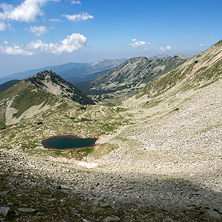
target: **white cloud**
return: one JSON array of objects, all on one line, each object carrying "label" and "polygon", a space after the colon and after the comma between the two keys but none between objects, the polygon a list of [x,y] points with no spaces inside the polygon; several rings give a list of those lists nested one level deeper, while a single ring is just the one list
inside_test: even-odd
[{"label": "white cloud", "polygon": [[167,45],[166,48],[166,50],[171,50],[171,46]]},{"label": "white cloud", "polygon": [[171,46],[167,45],[168,46],[161,46],[160,49],[162,51],[168,51],[172,49]]},{"label": "white cloud", "polygon": [[9,4],[4,4],[6,3],[0,4],[0,8],[4,11],[0,13],[0,19],[3,20],[11,20],[23,22],[33,22],[35,21],[37,16],[42,16],[43,14],[41,7],[45,5],[47,2],[52,1],[60,1],[58,0],[24,0],[21,4],[15,7],[13,5]]},{"label": "white cloud", "polygon": [[131,43],[129,45],[136,48],[141,47],[145,48],[144,49],[144,50],[148,50],[148,47],[153,47],[151,44],[151,42],[139,41],[135,40],[137,39],[132,39]]},{"label": "white cloud", "polygon": [[86,45],[86,37],[78,33],[74,33],[71,35],[67,36],[67,38],[63,40],[62,40],[60,44],[56,43],[45,43],[40,40],[34,41],[29,44],[28,43],[28,48],[32,50],[42,51],[44,52],[48,52],[56,54],[60,54],[63,52],[72,52],[81,48]]},{"label": "white cloud", "polygon": [[86,37],[78,33],[74,33],[71,35],[67,36],[67,38],[61,41],[61,45],[56,49],[55,53],[70,52],[74,51],[81,48],[86,45],[86,39],[87,41]]},{"label": "white cloud", "polygon": [[69,15],[64,14],[61,16],[65,17],[70,21],[76,21],[74,22],[78,21],[92,19],[95,17],[91,15],[86,12],[82,12],[81,14]]},{"label": "white cloud", "polygon": [[48,20],[51,22],[61,22],[62,20],[55,18]]},{"label": "white cloud", "polygon": [[202,43],[201,42],[200,47],[203,47],[205,45]]},{"label": "white cloud", "polygon": [[4,22],[0,22],[0,31],[4,31],[6,28],[6,24]]},{"label": "white cloud", "polygon": [[79,33],[73,33],[59,43],[45,43],[40,40],[34,41],[31,42],[23,46],[16,45],[12,46],[5,45],[4,47],[0,45],[0,52],[5,54],[14,55],[31,55],[35,54],[39,52],[44,52],[56,54],[60,54],[64,52],[72,52],[86,46],[86,42],[87,38]]},{"label": "white cloud", "polygon": [[8,42],[6,41],[3,42],[5,43],[3,44],[8,45]]},{"label": "white cloud", "polygon": [[132,42],[129,44],[133,47],[143,47],[147,44],[146,43],[145,41],[137,41],[136,39],[132,39]]},{"label": "white cloud", "polygon": [[80,4],[82,3],[78,0],[72,0],[71,3],[72,4]]},{"label": "white cloud", "polygon": [[31,26],[29,29],[30,32],[32,32],[38,36],[39,36],[47,32],[47,28],[44,26]]},{"label": "white cloud", "polygon": [[33,53],[28,51],[21,48],[21,46],[17,45],[13,45],[15,46],[6,46],[4,47],[0,46],[0,52],[4,54],[13,55],[33,55]]}]

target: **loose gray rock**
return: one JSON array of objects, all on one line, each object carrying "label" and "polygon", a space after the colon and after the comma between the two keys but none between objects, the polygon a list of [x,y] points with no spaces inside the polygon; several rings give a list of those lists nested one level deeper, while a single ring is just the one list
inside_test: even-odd
[{"label": "loose gray rock", "polygon": [[104,202],[100,202],[99,205],[99,207],[104,208],[110,207],[110,205],[108,203]]},{"label": "loose gray rock", "polygon": [[24,213],[33,213],[37,211],[37,209],[31,208],[18,208],[18,211]]},{"label": "loose gray rock", "polygon": [[0,207],[0,215],[7,216],[11,211],[12,210],[8,207]]},{"label": "loose gray rock", "polygon": [[209,209],[207,212],[208,216],[212,218],[213,219],[219,220],[222,219],[222,216],[217,212],[213,210]]},{"label": "loose gray rock", "polygon": [[120,218],[117,216],[109,216],[107,217],[102,221],[107,222],[120,221]]},{"label": "loose gray rock", "polygon": [[8,194],[10,192],[8,191],[1,191],[0,194],[0,196],[4,196]]}]

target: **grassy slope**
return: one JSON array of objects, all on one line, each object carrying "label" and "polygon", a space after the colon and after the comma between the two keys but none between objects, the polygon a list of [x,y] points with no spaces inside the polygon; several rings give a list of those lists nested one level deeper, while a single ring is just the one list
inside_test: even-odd
[{"label": "grassy slope", "polygon": [[20,117],[22,113],[30,108],[30,107],[38,105],[44,102],[44,105],[48,104],[52,104],[56,101],[56,97],[44,91],[39,89],[31,84],[30,83],[20,82],[20,83],[0,93],[0,99],[1,103],[0,107],[1,111],[0,120],[0,128],[5,128],[5,111],[7,104],[8,101],[13,100],[11,107],[15,108],[18,112],[13,115],[17,118]]}]

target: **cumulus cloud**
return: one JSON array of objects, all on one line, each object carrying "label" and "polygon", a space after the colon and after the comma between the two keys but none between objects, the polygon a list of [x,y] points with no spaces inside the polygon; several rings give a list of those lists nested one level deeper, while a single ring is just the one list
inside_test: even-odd
[{"label": "cumulus cloud", "polygon": [[80,4],[82,3],[78,0],[72,0],[71,3],[72,4]]},{"label": "cumulus cloud", "polygon": [[162,46],[161,45],[160,50],[164,52],[164,51],[168,51],[172,49],[171,46],[167,45],[168,46]]},{"label": "cumulus cloud", "polygon": [[30,32],[32,32],[38,36],[39,36],[47,32],[47,28],[44,26],[31,26],[29,29]]},{"label": "cumulus cloud", "polygon": [[129,45],[136,48],[141,47],[142,47],[146,50],[148,50],[148,46],[152,47],[151,43],[150,42],[140,41],[135,40],[137,39],[132,39],[131,43]]},{"label": "cumulus cloud", "polygon": [[205,45],[202,43],[201,42],[200,47],[203,47]]},{"label": "cumulus cloud", "polygon": [[86,12],[82,12],[81,14],[69,15],[63,14],[62,16],[67,18],[69,21],[73,21],[75,22],[83,20],[93,19],[95,17],[91,15]]},{"label": "cumulus cloud", "polygon": [[67,36],[67,38],[61,41],[60,44],[56,43],[45,43],[40,40],[34,41],[28,44],[28,48],[32,50],[39,51],[48,52],[56,54],[60,54],[64,52],[72,52],[81,48],[86,45],[86,37],[78,33],[74,33],[71,35]]},{"label": "cumulus cloud", "polygon": [[146,43],[145,41],[137,41],[136,39],[132,39],[132,42],[129,44],[133,47],[143,47],[147,44]]},{"label": "cumulus cloud", "polygon": [[33,22],[35,21],[37,16],[42,16],[43,14],[42,10],[41,9],[47,2],[52,1],[60,1],[58,0],[24,0],[21,4],[15,7],[13,5],[4,3],[2,4],[0,4],[0,8],[1,8],[3,12],[0,13],[0,19],[3,20],[11,20],[23,22]]},{"label": "cumulus cloud", "polygon": [[33,41],[23,46],[16,45],[14,46],[10,46],[6,45],[5,47],[1,46],[0,47],[0,52],[5,54],[16,55],[31,55],[35,54],[39,52],[44,52],[56,54],[60,54],[64,52],[72,52],[86,46],[86,42],[87,38],[83,35],[79,33],[73,33],[59,43],[47,43],[40,41],[42,40]]},{"label": "cumulus cloud", "polygon": [[7,46],[7,45],[4,47],[0,46],[0,52],[5,54],[12,55],[33,55],[33,53],[31,52],[21,48],[21,46],[17,45],[11,46]]}]

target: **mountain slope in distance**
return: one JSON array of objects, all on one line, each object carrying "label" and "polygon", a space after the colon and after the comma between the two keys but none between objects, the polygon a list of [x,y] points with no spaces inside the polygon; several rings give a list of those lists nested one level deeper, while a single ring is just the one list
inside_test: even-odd
[{"label": "mountain slope in distance", "polygon": [[152,58],[140,57],[135,57],[128,60],[122,64],[96,79],[87,84],[82,88],[88,95],[92,95],[94,99],[100,100],[107,99],[114,99],[128,97],[133,94],[134,94],[143,88],[147,82],[157,78],[172,69],[178,66],[186,61],[186,59],[183,59],[178,56],[171,57],[166,55],[162,56],[157,56]]},{"label": "mountain slope in distance", "polygon": [[117,59],[113,60],[109,59],[104,59],[91,63],[76,63],[72,62],[60,65],[54,66],[50,66],[42,68],[35,69],[17,73],[4,77],[0,78],[0,84],[10,80],[17,79],[22,80],[32,76],[33,75],[43,70],[51,70],[57,73],[63,78],[68,81],[72,83],[77,83],[79,78],[81,82],[82,80],[86,75],[92,74],[98,72],[107,71],[105,70],[111,69],[127,60],[125,59]]},{"label": "mountain slope in distance", "polygon": [[203,87],[215,81],[219,78],[221,78],[222,70],[222,40],[221,40],[203,52],[196,55],[191,58],[180,66],[160,77],[160,78],[148,83],[143,90],[143,93],[147,94],[150,97],[156,96],[169,90],[172,91],[178,91],[184,89],[195,87]]}]

